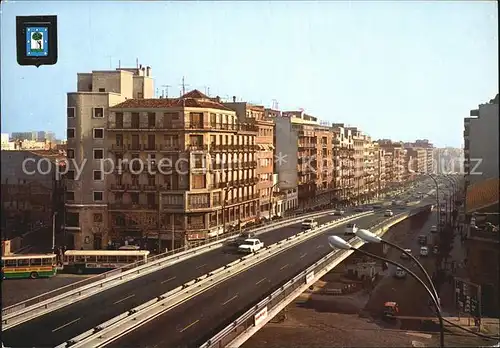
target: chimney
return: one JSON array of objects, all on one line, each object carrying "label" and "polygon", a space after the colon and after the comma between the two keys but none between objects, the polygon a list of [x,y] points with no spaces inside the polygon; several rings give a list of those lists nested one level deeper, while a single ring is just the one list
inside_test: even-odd
[{"label": "chimney", "polygon": [[142,70],[142,64],[139,64],[139,70]]},{"label": "chimney", "polygon": [[146,69],[146,76],[149,77],[150,77],[150,75],[151,67],[147,66]]},{"label": "chimney", "polygon": [[220,103],[220,96],[216,96],[216,99],[217,103]]},{"label": "chimney", "polygon": [[237,102],[236,101],[236,96],[233,96],[232,99],[233,99],[233,103]]}]

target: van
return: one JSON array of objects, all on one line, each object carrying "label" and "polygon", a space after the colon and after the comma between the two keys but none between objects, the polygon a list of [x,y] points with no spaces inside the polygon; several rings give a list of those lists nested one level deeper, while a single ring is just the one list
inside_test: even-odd
[{"label": "van", "polygon": [[317,221],[313,220],[315,219],[307,218],[309,219],[305,219],[302,223],[302,229],[305,230],[309,229],[316,228],[318,225]]},{"label": "van", "polygon": [[348,223],[345,228],[345,230],[344,234],[347,235],[353,235],[357,232],[358,228],[356,224],[354,223]]}]

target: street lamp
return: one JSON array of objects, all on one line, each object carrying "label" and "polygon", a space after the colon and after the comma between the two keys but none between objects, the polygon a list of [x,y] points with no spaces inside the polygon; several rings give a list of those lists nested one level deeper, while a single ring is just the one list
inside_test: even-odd
[{"label": "street lamp", "polygon": [[273,185],[272,186],[270,191],[270,195],[269,199],[270,203],[269,212],[269,221],[271,221],[272,216],[273,204],[272,200],[273,196],[274,188],[277,186],[281,183],[289,183],[289,181],[285,180],[281,180],[283,181],[279,181]]},{"label": "street lamp", "polygon": [[426,175],[432,179],[435,185],[436,189],[436,195],[437,213],[437,217],[436,217],[438,233],[441,229],[440,210],[439,191],[439,184],[436,179],[432,174],[424,172],[422,172],[419,174]]},{"label": "street lamp", "polygon": [[52,216],[52,252],[55,253],[55,239],[56,221],[56,217],[58,213],[59,212],[54,212]]},{"label": "street lamp", "polygon": [[[439,320],[440,328],[440,347],[444,347],[444,326],[443,319],[438,297],[433,292],[424,282],[421,278],[419,278],[416,274],[406,267],[401,264],[383,257],[370,253],[354,247],[346,241],[340,237],[335,235],[333,235],[328,237],[328,242],[331,248],[334,249],[351,250],[380,261],[386,262],[402,269],[416,280],[426,291],[428,295],[429,295],[436,310],[436,313]],[[364,237],[372,238],[367,235]]]}]

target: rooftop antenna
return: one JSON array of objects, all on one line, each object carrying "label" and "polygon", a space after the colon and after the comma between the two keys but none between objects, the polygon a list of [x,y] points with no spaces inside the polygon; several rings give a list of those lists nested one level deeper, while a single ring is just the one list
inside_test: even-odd
[{"label": "rooftop antenna", "polygon": [[118,64],[118,68],[121,69],[121,60],[119,60]]},{"label": "rooftop antenna", "polygon": [[112,69],[112,57],[113,56],[109,55],[105,57],[109,58],[109,68]]},{"label": "rooftop antenna", "polygon": [[137,57],[136,60],[136,69],[139,69],[139,61]]},{"label": "rooftop antenna", "polygon": [[163,85],[160,87],[164,87],[164,90],[162,90],[162,97],[163,95],[163,91],[165,91],[166,95],[165,97],[168,98],[168,91],[169,87],[173,87],[170,85]]},{"label": "rooftop antenna", "polygon": [[182,80],[182,85],[181,83],[182,90],[182,94],[183,96],[186,92],[185,93],[186,87],[187,86],[188,86],[190,85],[185,83],[185,78],[183,75]]},{"label": "rooftop antenna", "polygon": [[278,110],[279,106],[278,105],[278,101],[276,99],[272,99],[272,109],[274,110]]},{"label": "rooftop antenna", "polygon": [[208,86],[204,86],[205,94],[208,96],[210,96],[210,87]]}]

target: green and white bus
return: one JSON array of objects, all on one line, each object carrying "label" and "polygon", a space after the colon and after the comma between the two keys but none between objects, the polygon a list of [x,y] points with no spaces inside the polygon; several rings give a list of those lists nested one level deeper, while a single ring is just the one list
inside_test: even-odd
[{"label": "green and white bus", "polygon": [[81,274],[88,273],[100,273],[125,266],[129,264],[141,261],[145,263],[150,252],[146,250],[69,250],[64,253],[64,261],[63,263],[65,272]]},{"label": "green and white bus", "polygon": [[33,279],[40,278],[46,278],[54,276],[57,274],[57,256],[54,254],[20,254],[18,255],[2,256],[1,265],[2,279],[18,279],[29,278]]}]

